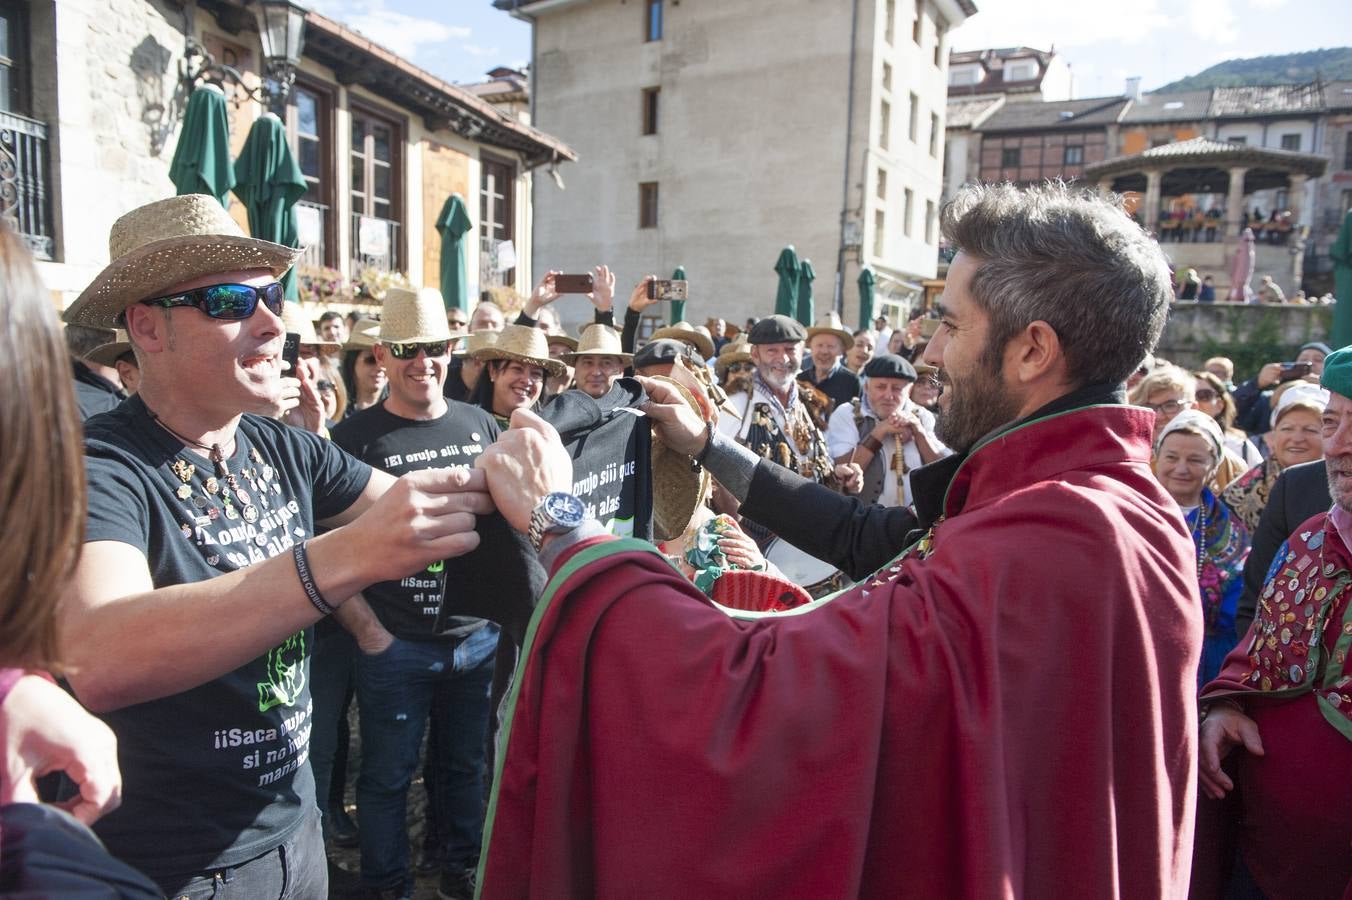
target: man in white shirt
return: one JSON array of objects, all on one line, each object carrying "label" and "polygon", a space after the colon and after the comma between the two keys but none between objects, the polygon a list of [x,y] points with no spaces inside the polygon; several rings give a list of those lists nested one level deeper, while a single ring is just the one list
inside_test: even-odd
[{"label": "man in white shirt", "polygon": [[863,369],[864,381],[862,396],[857,401],[839,406],[830,418],[827,433],[828,450],[838,465],[856,464],[863,469],[863,488],[859,498],[864,502],[893,506],[912,504],[909,473],[914,469],[948,455],[950,451],[933,435],[935,421],[932,413],[909,400],[910,389],[917,379],[917,372],[910,362],[899,356],[884,353],[869,361]]}]

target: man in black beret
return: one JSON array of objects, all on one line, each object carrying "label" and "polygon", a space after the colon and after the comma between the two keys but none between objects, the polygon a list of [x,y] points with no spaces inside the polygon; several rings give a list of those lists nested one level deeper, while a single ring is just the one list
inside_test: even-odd
[{"label": "man in black beret", "polygon": [[934,414],[909,400],[910,391],[919,376],[911,363],[898,355],[884,354],[872,359],[863,367],[863,395],[838,407],[829,420],[827,439],[830,452],[838,464],[858,464],[863,470],[863,488],[859,497],[863,502],[894,506],[911,504],[910,471],[951,453],[934,435]]},{"label": "man in black beret", "polygon": [[730,395],[727,400],[737,414],[720,416],[718,430],[757,454],[819,483],[857,493],[861,477],[859,468],[846,465],[837,466],[830,453],[826,441],[801,393],[797,377],[800,370],[806,332],[801,324],[785,315],[774,315],[759,320],[747,334],[755,370],[750,391]]},{"label": "man in black beret", "polygon": [[689,344],[670,338],[665,338],[650,341],[638,350],[633,359],[634,373],[641,376],[669,376],[677,358],[684,357],[688,363],[705,364]]}]

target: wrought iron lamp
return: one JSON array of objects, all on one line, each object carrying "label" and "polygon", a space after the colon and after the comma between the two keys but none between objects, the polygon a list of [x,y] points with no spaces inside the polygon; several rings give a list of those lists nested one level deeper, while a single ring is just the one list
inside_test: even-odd
[{"label": "wrought iron lamp", "polygon": [[192,86],[200,82],[215,83],[223,87],[228,81],[251,99],[263,103],[269,110],[278,111],[284,106],[294,81],[296,68],[299,64],[303,48],[306,8],[290,0],[255,0],[253,6],[261,43],[262,61],[261,84],[255,88],[248,87],[239,71],[233,67],[219,62],[192,36],[188,36],[183,65],[183,79]]}]

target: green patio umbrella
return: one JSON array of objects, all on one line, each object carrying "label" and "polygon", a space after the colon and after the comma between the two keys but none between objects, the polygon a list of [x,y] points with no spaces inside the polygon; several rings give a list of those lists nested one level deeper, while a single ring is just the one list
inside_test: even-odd
[{"label": "green patio umbrella", "polygon": [[869,267],[862,268],[857,280],[859,291],[859,330],[871,330],[873,314],[875,276]]},{"label": "green patio umbrella", "polygon": [[440,277],[440,287],[446,310],[457,308],[469,314],[466,251],[464,236],[472,226],[463,198],[458,194],[452,194],[445,202],[435,223],[435,227],[441,236]]},{"label": "green patio umbrella", "polygon": [[[684,320],[686,301],[672,301],[670,304],[670,315],[669,324],[673,324]],[[687,276],[683,266],[677,266],[672,275],[672,280],[687,280]]]},{"label": "green patio umbrella", "polygon": [[806,327],[814,324],[814,300],[812,282],[815,278],[815,272],[810,261],[805,259],[800,263],[797,297],[797,320]]},{"label": "green patio umbrella", "polygon": [[[240,156],[235,163],[235,194],[246,207],[250,232],[253,237],[292,247],[299,247],[297,220],[294,205],[305,193],[307,184],[286,140],[285,127],[276,115],[269,112],[261,116],[252,126]],[[282,277],[288,300],[299,300],[294,267]]]},{"label": "green patio umbrella", "polygon": [[792,317],[796,315],[799,278],[799,261],[794,247],[790,244],[782,250],[774,267],[779,276],[775,307],[775,313]]},{"label": "green patio umbrella", "polygon": [[1338,302],[1334,307],[1334,315],[1331,342],[1332,346],[1336,349],[1352,344],[1352,209],[1345,216],[1336,241],[1330,249],[1330,256],[1334,264],[1334,297]]},{"label": "green patio umbrella", "polygon": [[189,99],[179,139],[169,170],[169,177],[179,195],[198,193],[216,197],[226,208],[229,204],[228,196],[236,181],[230,158],[229,134],[226,101],[223,93],[218,87],[205,85],[194,90]]}]

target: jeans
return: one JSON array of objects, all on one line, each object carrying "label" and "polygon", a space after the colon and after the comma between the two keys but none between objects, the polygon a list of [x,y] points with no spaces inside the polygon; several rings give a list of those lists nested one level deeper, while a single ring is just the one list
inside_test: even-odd
[{"label": "jeans", "polygon": [[324,900],[328,895],[328,874],[326,857],[317,810],[312,810],[289,839],[276,848],[243,864],[198,875],[185,881],[161,882],[160,886],[171,900],[306,900]]},{"label": "jeans", "polygon": [[310,759],[315,781],[315,794],[327,838],[329,825],[326,818],[336,796],[340,804],[345,788],[348,731],[346,715],[352,691],[354,658],[358,652],[352,634],[334,624],[321,623],[315,630],[314,646],[311,663],[311,689],[314,706],[312,718],[313,727],[310,745]]},{"label": "jeans", "polygon": [[360,818],[361,875],[363,883],[372,888],[392,888],[413,877],[406,824],[408,791],[417,767],[420,747],[433,707],[443,714],[430,718],[438,732],[435,787],[438,826],[447,870],[468,868],[477,858],[481,841],[484,806],[484,744],[489,712],[489,693],[499,627],[489,624],[460,640],[413,641],[396,638],[386,650],[376,655],[356,654],[355,675],[360,714],[362,756],[356,792]]}]

